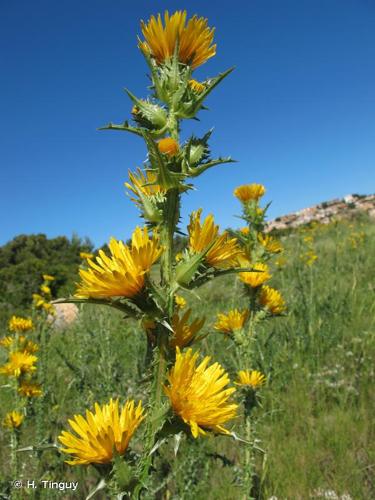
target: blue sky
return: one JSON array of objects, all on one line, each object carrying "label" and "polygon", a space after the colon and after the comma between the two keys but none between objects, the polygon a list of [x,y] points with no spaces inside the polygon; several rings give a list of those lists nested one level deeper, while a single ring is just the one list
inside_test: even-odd
[{"label": "blue sky", "polygon": [[201,113],[201,122],[192,125],[198,135],[215,126],[211,144],[214,155],[232,155],[239,163],[217,167],[196,180],[197,190],[183,198],[184,222],[191,210],[202,207],[205,213],[212,212],[222,227],[238,225],[234,215],[241,209],[232,194],[235,185],[259,181],[267,186],[266,202],[272,200],[271,218],[326,200],[352,193],[374,192],[375,175],[375,3],[371,0],[295,0],[167,1],[83,0],[79,1],[19,0],[15,2],[0,2],[1,69],[0,80],[0,212],[0,245],[19,234],[44,233],[50,237],[76,234],[89,237],[99,246],[112,236],[127,239],[138,220],[138,212],[125,195],[123,184],[127,179],[127,170],[140,166],[145,158],[145,148],[140,138],[120,132],[100,132],[95,129],[111,121],[119,123],[128,118],[131,105],[123,90],[125,86],[140,97],[146,97],[147,69],[136,43],[140,20],[160,11],[188,8],[188,13],[208,17],[210,25],[216,27],[217,55],[195,72],[197,79],[215,75],[233,65],[237,68],[207,100],[210,111]]}]

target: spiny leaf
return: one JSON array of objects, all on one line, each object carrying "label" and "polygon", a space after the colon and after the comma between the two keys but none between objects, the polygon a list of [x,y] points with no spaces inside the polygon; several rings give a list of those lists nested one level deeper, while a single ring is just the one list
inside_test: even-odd
[{"label": "spiny leaf", "polygon": [[117,125],[110,122],[107,126],[100,127],[96,130],[115,130],[126,131],[134,134],[140,136],[142,136],[142,130],[136,127],[130,126],[126,120],[122,125]]}]

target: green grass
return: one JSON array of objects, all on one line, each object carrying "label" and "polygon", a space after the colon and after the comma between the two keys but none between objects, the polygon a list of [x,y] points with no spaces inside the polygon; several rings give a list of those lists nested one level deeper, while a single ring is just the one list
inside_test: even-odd
[{"label": "green grass", "polygon": [[[205,330],[210,333],[201,344],[201,350],[223,364],[233,377],[238,369],[257,368],[267,375],[267,384],[261,391],[261,406],[256,411],[258,446],[265,452],[257,451],[257,478],[255,492],[259,498],[298,499],[318,498],[323,490],[334,490],[338,496],[346,494],[357,500],[375,498],[373,405],[374,397],[374,322],[375,314],[374,291],[375,229],[370,220],[360,219],[351,223],[343,222],[292,233],[284,237],[286,266],[275,268],[271,284],[282,292],[288,303],[288,316],[267,320],[259,327],[252,367],[239,366],[232,343],[212,328],[217,313],[245,303],[240,284],[228,276],[204,286],[199,292],[200,299],[190,294],[185,297],[198,315],[207,315]],[[144,334],[136,322],[124,321],[120,313],[100,306],[82,306],[79,320],[68,329],[52,332],[48,353],[48,377],[42,381],[47,394],[48,409],[43,424],[45,441],[53,442],[74,413],[82,413],[96,401],[103,403],[113,396],[145,399],[147,384],[143,367],[145,352]],[[196,441],[184,439],[175,459],[169,444],[162,448],[156,462],[154,489],[148,498],[197,499],[240,499],[240,475],[239,461],[244,445],[225,437],[210,437]],[[84,498],[98,481],[99,476],[93,467],[72,467],[63,463],[64,458],[54,448],[37,457],[35,452],[20,452],[21,478],[28,479],[79,480],[77,498]],[[2,432],[0,452],[2,491],[7,495],[10,476],[9,457],[9,433]],[[36,445],[34,418],[30,416],[24,427],[21,439],[21,446]],[[314,250],[318,258],[311,267],[299,258],[306,250],[305,235],[314,235]],[[22,490],[25,498],[72,498],[50,490],[40,491]],[[9,410],[11,391],[3,387],[0,393],[0,418]],[[134,442],[135,451],[141,451],[142,439],[140,432]],[[96,498],[109,498],[104,492]]]}]

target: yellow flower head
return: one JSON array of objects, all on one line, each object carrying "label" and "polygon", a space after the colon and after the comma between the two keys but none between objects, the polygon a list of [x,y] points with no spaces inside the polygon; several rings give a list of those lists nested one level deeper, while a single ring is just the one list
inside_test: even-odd
[{"label": "yellow flower head", "polygon": [[94,258],[94,254],[85,252],[80,252],[79,257],[80,255],[80,258],[84,260],[86,259],[90,259]]},{"label": "yellow flower head", "polygon": [[56,278],[52,276],[47,274],[43,274],[42,276],[45,282],[46,281],[54,281],[55,279]]},{"label": "yellow flower head", "polygon": [[[21,351],[27,353],[32,354],[38,351],[39,350],[39,346],[31,340],[27,340],[25,336],[23,335],[22,335],[18,337],[18,346]],[[12,348],[15,343],[17,343],[15,337],[7,336],[0,340],[0,345],[5,348],[8,349]]]},{"label": "yellow flower head", "polygon": [[8,376],[12,376],[19,377],[23,373],[32,372],[36,370],[35,364],[37,360],[37,357],[33,355],[26,352],[17,351],[10,354],[9,361],[4,365],[0,367],[0,373]]},{"label": "yellow flower head", "polygon": [[65,447],[60,450],[66,453],[72,455],[74,459],[65,462],[71,465],[88,464],[92,463],[97,464],[103,464],[111,462],[115,453],[122,455],[126,452],[131,438],[138,427],[144,418],[143,410],[141,401],[136,408],[133,400],[127,401],[120,410],[118,399],[114,401],[111,399],[109,403],[102,406],[95,402],[95,413],[86,410],[86,418],[80,415],[75,415],[73,419],[69,420],[69,424],[76,434],[64,430],[58,438]]},{"label": "yellow flower head", "polygon": [[32,296],[34,304],[37,308],[42,307],[45,301],[43,297],[40,294],[34,293]]},{"label": "yellow flower head", "polygon": [[45,295],[49,295],[51,294],[51,290],[49,286],[45,285],[41,285],[40,288],[40,289]]},{"label": "yellow flower head", "polygon": [[314,263],[318,258],[318,256],[313,252],[315,251],[311,250],[301,255],[300,257],[303,262],[309,266],[312,266]]},{"label": "yellow flower head", "polygon": [[188,345],[194,340],[200,340],[196,338],[198,332],[203,326],[205,322],[205,318],[195,319],[191,324],[187,324],[191,314],[191,309],[189,309],[180,317],[176,312],[172,318],[172,326],[174,334],[170,342],[171,347],[175,348],[176,347],[182,348]]},{"label": "yellow flower head", "polygon": [[249,227],[247,226],[243,226],[245,227],[240,228],[240,232],[245,235],[248,235],[250,231]]},{"label": "yellow flower head", "polygon": [[169,157],[173,157],[174,156],[178,153],[179,149],[179,144],[171,137],[167,137],[158,141],[158,148],[160,152],[160,153],[168,155]]},{"label": "yellow flower head", "polygon": [[234,194],[241,202],[246,203],[253,200],[257,201],[263,196],[265,192],[265,188],[262,184],[255,184],[242,185],[238,187],[234,190]]},{"label": "yellow flower head", "polygon": [[139,167],[134,173],[129,170],[128,172],[130,183],[125,183],[125,186],[137,197],[130,199],[140,206],[142,204],[140,198],[139,193],[149,197],[165,193],[165,189],[156,183],[157,177],[156,173],[150,170],[146,170],[144,173]]},{"label": "yellow flower head", "polygon": [[6,349],[12,348],[11,347],[14,341],[14,337],[8,336],[4,337],[0,340],[0,345]]},{"label": "yellow flower head", "polygon": [[152,16],[147,24],[142,21],[141,26],[145,41],[139,41],[139,46],[143,53],[150,55],[154,58],[159,65],[171,59],[174,53],[178,41],[178,60],[182,63],[190,65],[193,69],[201,65],[216,54],[216,45],[212,45],[214,34],[214,29],[210,29],[207,25],[207,19],[199,18],[195,15],[186,23],[187,14],[186,11],[176,11],[171,17],[167,10],[164,15],[164,27],[160,13],[157,17]]},{"label": "yellow flower head", "polygon": [[249,315],[249,311],[245,309],[245,310],[241,311],[237,309],[233,309],[235,310],[231,310],[226,314],[218,313],[217,317],[217,321],[214,326],[215,329],[224,333],[230,334],[237,330],[240,330],[244,325]]},{"label": "yellow flower head", "polygon": [[22,381],[18,389],[18,393],[22,396],[27,397],[38,397],[42,395],[41,385],[26,381]]},{"label": "yellow flower head", "polygon": [[236,391],[233,387],[224,389],[230,382],[228,374],[219,364],[215,363],[208,367],[210,357],[206,356],[200,364],[196,366],[198,354],[189,349],[182,354],[177,347],[176,352],[176,361],[168,375],[169,386],[164,387],[165,392],[170,400],[173,410],[191,429],[192,435],[196,438],[201,434],[206,434],[205,429],[228,434],[228,430],[224,428],[223,424],[236,417],[238,405],[228,402],[229,397]]},{"label": "yellow flower head", "polygon": [[239,273],[239,279],[244,283],[254,288],[258,287],[271,278],[267,264],[262,263],[250,264],[249,262],[248,266],[253,268],[255,271],[245,272]]},{"label": "yellow flower head", "polygon": [[211,245],[210,250],[206,253],[205,258],[206,262],[211,266],[221,268],[235,267],[238,263],[237,257],[242,253],[236,238],[232,238],[225,232],[219,236],[219,226],[215,225],[213,215],[208,215],[202,224],[200,218],[201,218],[202,208],[190,214],[190,224],[188,225],[189,243],[189,250],[193,253],[199,253],[205,250]]},{"label": "yellow flower head", "polygon": [[188,81],[188,83],[191,89],[198,94],[202,93],[205,89],[205,86],[201,83],[193,79],[192,79]]},{"label": "yellow flower head", "polygon": [[280,314],[286,310],[286,305],[284,300],[279,291],[271,287],[264,285],[261,289],[259,296],[259,301],[262,306],[268,309],[271,313],[275,315]]},{"label": "yellow flower head", "polygon": [[248,386],[255,390],[259,388],[266,381],[266,377],[260,372],[256,370],[242,370],[238,372],[238,380],[234,383],[241,386]]},{"label": "yellow flower head", "polygon": [[178,308],[183,309],[185,306],[186,308],[186,301],[183,296],[177,295],[175,297],[175,304],[176,304]]},{"label": "yellow flower head", "polygon": [[8,326],[9,330],[13,332],[25,332],[33,329],[34,327],[33,323],[31,318],[26,318],[18,317],[14,315],[9,321]]},{"label": "yellow flower head", "polygon": [[258,235],[258,240],[259,242],[268,252],[273,253],[278,253],[282,252],[283,248],[280,242],[275,238],[269,235],[264,235],[260,233]]},{"label": "yellow flower head", "polygon": [[79,273],[82,280],[78,286],[76,296],[100,298],[119,296],[126,297],[133,297],[139,293],[143,287],[145,282],[145,275],[150,269],[152,265],[159,257],[162,251],[159,245],[159,237],[155,232],[150,239],[146,226],[144,229],[137,227],[133,233],[132,240],[130,248],[122,242],[112,239],[109,244],[111,255],[109,258],[101,249],[95,263],[92,259],[87,260],[90,267],[88,270],[80,269]]},{"label": "yellow flower head", "polygon": [[19,428],[21,425],[24,419],[24,415],[16,411],[12,411],[12,412],[7,413],[3,421],[3,426],[12,429]]},{"label": "yellow flower head", "polygon": [[43,302],[42,307],[48,314],[54,315],[56,311],[55,310],[55,306],[54,308],[53,304],[47,302]]},{"label": "yellow flower head", "polygon": [[39,349],[39,345],[34,342],[31,340],[26,340],[26,338],[25,338],[21,341],[21,338],[20,340],[20,348],[21,346],[23,352],[25,353],[32,354],[36,353]]}]

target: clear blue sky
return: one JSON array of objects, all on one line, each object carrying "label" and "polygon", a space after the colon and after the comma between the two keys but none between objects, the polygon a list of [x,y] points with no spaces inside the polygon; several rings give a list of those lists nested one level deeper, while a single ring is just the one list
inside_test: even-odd
[{"label": "clear blue sky", "polygon": [[45,233],[50,237],[76,234],[90,237],[96,245],[101,245],[111,236],[127,239],[137,222],[138,212],[124,194],[123,182],[127,180],[127,170],[140,166],[145,158],[145,148],[140,138],[120,132],[98,132],[96,128],[111,121],[120,123],[129,117],[130,102],[123,91],[125,86],[140,97],[146,97],[147,69],[136,43],[140,19],[161,11],[188,8],[188,13],[208,17],[210,25],[216,27],[217,56],[197,70],[197,79],[212,76],[234,64],[237,68],[209,98],[210,112],[201,112],[201,123],[193,123],[197,134],[216,126],[211,143],[214,155],[232,155],[239,163],[218,167],[198,178],[196,191],[184,197],[184,222],[188,212],[202,206],[205,213],[212,212],[223,227],[239,224],[233,216],[240,208],[232,193],[234,187],[242,183],[261,182],[267,186],[266,201],[274,200],[269,214],[272,218],[322,201],[352,193],[373,193],[375,181],[375,2],[370,0],[247,0],[186,1],[67,0],[60,2],[48,0],[19,0],[15,2],[0,2],[1,69],[0,80],[0,214],[0,245],[21,233]]}]

